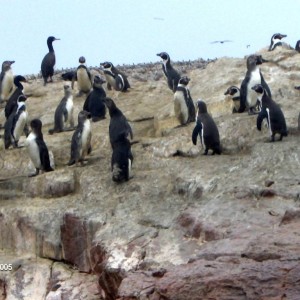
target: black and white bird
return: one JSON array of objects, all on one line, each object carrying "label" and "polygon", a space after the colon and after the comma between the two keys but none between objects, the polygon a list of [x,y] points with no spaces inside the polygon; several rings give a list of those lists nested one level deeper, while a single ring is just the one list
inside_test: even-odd
[{"label": "black and white bird", "polygon": [[14,77],[13,72],[11,66],[15,61],[4,61],[2,64],[2,69],[0,75],[0,103],[1,103],[8,100],[11,93],[13,89],[14,83]]},{"label": "black and white bird", "polygon": [[[282,39],[286,37],[287,37],[287,35],[278,33],[276,33],[272,35],[270,45],[268,50],[271,51],[272,51],[278,46],[282,46],[283,44]],[[286,43],[285,45],[287,45]]]},{"label": "black and white bird", "polygon": [[237,113],[239,111],[240,107],[240,89],[236,86],[231,86],[226,90],[227,91],[223,94],[227,96],[228,95],[230,96],[233,102],[233,106],[232,113]]}]

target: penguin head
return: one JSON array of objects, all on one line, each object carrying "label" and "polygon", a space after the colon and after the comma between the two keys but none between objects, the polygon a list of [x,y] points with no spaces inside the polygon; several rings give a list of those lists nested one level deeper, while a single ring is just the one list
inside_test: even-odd
[{"label": "penguin head", "polygon": [[55,36],[50,36],[47,38],[47,42],[48,44],[51,43],[56,40],[61,40],[58,38],[53,37]]},{"label": "penguin head", "polygon": [[100,86],[105,83],[107,82],[98,75],[95,75],[94,80],[94,85],[96,86]]},{"label": "penguin head", "polygon": [[258,94],[263,94],[264,93],[264,89],[262,85],[261,84],[257,84],[252,87],[250,88],[253,90]]},{"label": "penguin head", "polygon": [[40,119],[34,119],[30,122],[30,126],[32,130],[32,131],[36,133],[37,132],[41,132],[42,128],[42,123]]},{"label": "penguin head", "polygon": [[105,70],[111,70],[113,68],[113,64],[110,62],[102,62],[104,63],[100,63],[100,66]]},{"label": "penguin head", "polygon": [[207,107],[205,102],[200,99],[197,101],[198,112],[201,113],[207,113]]},{"label": "penguin head", "polygon": [[226,91],[224,94],[224,95],[228,95],[232,96],[240,92],[240,89],[238,87],[234,86],[230,86]]},{"label": "penguin head", "polygon": [[17,101],[20,102],[24,102],[28,99],[27,98],[24,94],[22,94],[18,97]]},{"label": "penguin head", "polygon": [[296,44],[295,49],[297,52],[300,52],[300,40],[298,40]]},{"label": "penguin head", "polygon": [[111,98],[107,97],[105,97],[104,100],[104,102],[108,109],[110,114],[111,117],[117,109],[117,107],[115,103]]},{"label": "penguin head", "polygon": [[67,92],[71,92],[71,86],[69,85],[64,85],[64,89],[65,93]]},{"label": "penguin head", "polygon": [[84,56],[81,56],[79,59],[79,63],[84,64],[86,61]]},{"label": "penguin head", "polygon": [[276,45],[281,43],[281,39],[287,37],[287,35],[278,33],[274,33],[276,34],[273,34],[271,38],[271,42],[269,48],[268,52],[269,51],[273,51],[276,46]]},{"label": "penguin head", "polygon": [[17,85],[17,83],[22,82],[27,82],[27,81],[25,77],[21,75],[18,75],[14,77],[14,84]]},{"label": "penguin head", "polygon": [[178,84],[180,84],[186,86],[187,86],[190,80],[191,79],[186,76],[182,76],[179,80]]},{"label": "penguin head", "polygon": [[269,62],[267,60],[263,59],[261,55],[250,55],[247,59],[247,68],[248,70],[251,69],[255,68],[255,66],[260,65],[265,62]]},{"label": "penguin head", "polygon": [[163,52],[159,53],[156,55],[162,58],[161,59],[164,61],[166,61],[170,60],[170,58],[168,54],[169,53]]},{"label": "penguin head", "polygon": [[78,124],[81,124],[85,122],[86,120],[91,118],[91,116],[90,112],[88,112],[84,110],[83,110],[79,112],[78,117]]},{"label": "penguin head", "polygon": [[16,62],[14,61],[4,61],[2,64],[2,71],[6,71],[10,69],[12,64]]}]

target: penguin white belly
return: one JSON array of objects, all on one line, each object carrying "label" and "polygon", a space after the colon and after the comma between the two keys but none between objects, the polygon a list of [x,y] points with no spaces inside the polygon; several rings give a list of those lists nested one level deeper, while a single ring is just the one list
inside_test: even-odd
[{"label": "penguin white belly", "polygon": [[247,87],[247,103],[249,107],[253,107],[256,105],[257,99],[257,93],[253,90],[251,89],[254,85],[259,84],[261,84],[261,80],[260,69],[257,67],[251,74],[250,80]]},{"label": "penguin white belly", "polygon": [[174,109],[175,115],[178,120],[180,123],[181,124],[186,124],[186,123],[188,119],[188,110],[184,97],[183,93],[179,91],[176,91],[174,95]]},{"label": "penguin white belly", "polygon": [[68,120],[67,120],[72,127],[74,123],[73,118],[73,96],[71,96],[67,99],[66,104],[66,109],[68,113]]},{"label": "penguin white belly", "polygon": [[31,132],[28,136],[26,140],[26,145],[29,156],[34,166],[39,169],[41,168],[41,162],[40,158],[39,149],[37,144],[35,140],[36,138],[35,134]]},{"label": "penguin white belly", "polygon": [[111,75],[105,74],[106,80],[115,90],[116,88],[116,84],[115,80]]},{"label": "penguin white belly", "polygon": [[10,70],[6,72],[2,82],[1,97],[2,100],[8,100],[11,92],[12,92],[13,88],[13,83],[14,77],[12,71],[13,70]]},{"label": "penguin white belly", "polygon": [[82,91],[88,92],[92,87],[92,85],[90,79],[86,70],[82,68],[77,71],[77,81],[78,89]]},{"label": "penguin white belly", "polygon": [[27,121],[27,117],[28,115],[26,111],[23,111],[20,115],[15,125],[15,127],[13,133],[15,140],[18,141],[23,132],[25,125]]},{"label": "penguin white belly", "polygon": [[89,120],[86,120],[84,123],[82,134],[82,144],[80,156],[88,154],[87,153],[88,149],[90,145],[91,133],[91,125]]}]

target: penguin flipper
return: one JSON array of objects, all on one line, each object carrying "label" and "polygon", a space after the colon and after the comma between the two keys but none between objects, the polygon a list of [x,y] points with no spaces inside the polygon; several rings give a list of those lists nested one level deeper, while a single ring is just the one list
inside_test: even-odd
[{"label": "penguin flipper", "polygon": [[48,149],[44,141],[45,140],[40,139],[36,139],[36,142],[38,146],[39,150],[40,159],[41,163],[41,169],[45,171],[46,172],[53,171],[53,170],[50,164],[50,161]]},{"label": "penguin flipper", "polygon": [[266,109],[262,109],[258,115],[257,120],[257,128],[260,132],[261,130],[261,126],[264,119],[267,118],[268,120],[268,115]]},{"label": "penguin flipper", "polygon": [[264,88],[266,90],[267,94],[271,99],[272,97],[271,92],[269,87],[265,81],[261,72],[260,71],[261,79],[261,84]]},{"label": "penguin flipper", "polygon": [[91,93],[89,94],[88,95],[84,103],[83,108],[84,111],[90,112],[89,107],[90,97]]},{"label": "penguin flipper", "polygon": [[197,122],[195,127],[192,133],[192,141],[195,146],[197,144],[197,140],[198,134],[200,134],[202,130],[202,126],[200,122]]}]

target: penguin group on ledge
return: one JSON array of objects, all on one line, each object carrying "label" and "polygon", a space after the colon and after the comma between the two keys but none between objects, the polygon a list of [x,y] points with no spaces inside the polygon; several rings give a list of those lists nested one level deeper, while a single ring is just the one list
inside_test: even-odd
[{"label": "penguin group on ledge", "polygon": [[[108,110],[110,117],[108,132],[112,151],[111,162],[112,181],[119,183],[132,179],[131,170],[133,159],[133,155],[131,150],[133,135],[132,129],[124,114],[117,106],[112,98],[108,97],[102,85],[106,83],[107,91],[128,92],[131,87],[126,75],[120,71],[110,62],[106,61],[99,64],[104,77],[92,74],[87,66],[85,57],[81,56],[76,70],[62,74],[62,79],[72,83],[64,85],[64,95],[57,107],[54,114],[54,127],[49,130],[49,134],[56,134],[66,131],[74,131],[70,146],[70,159],[67,166],[80,164],[82,167],[86,158],[92,151],[91,142],[92,135],[91,122],[98,122],[106,118],[106,110]],[[26,108],[27,97],[23,92],[23,83],[28,81],[22,75],[13,76],[12,65],[15,61],[3,61],[0,77],[0,104],[3,108],[6,120],[4,126],[4,144],[6,149],[19,147],[18,143],[21,135],[26,134],[26,145],[29,157],[36,170],[32,177],[44,172],[54,171],[54,163],[51,159],[42,131],[42,121],[34,117],[30,122]],[[248,111],[248,115],[257,115],[257,130],[261,130],[263,119],[267,120],[271,142],[275,142],[275,134],[279,135],[279,140],[288,135],[284,114],[279,105],[272,98],[271,91],[263,76],[259,66],[267,61],[260,55],[251,55],[247,58],[245,78],[239,86],[230,86],[223,94],[233,99],[233,113],[241,113]],[[185,126],[191,123],[196,123],[190,137],[192,142],[196,146],[198,138],[204,150],[204,155],[208,155],[210,149],[212,155],[222,153],[222,147],[218,127],[208,112],[206,103],[200,99],[194,102],[188,87],[190,80],[187,76],[183,76],[172,66],[170,57],[167,52],[161,52],[157,54],[162,60],[162,70],[166,78],[168,87],[173,93],[174,112],[180,126]],[[53,81],[54,69],[56,58],[52,43],[60,39],[50,36],[47,40],[48,52],[43,59],[41,65],[41,72],[44,86]],[[86,96],[84,104],[78,115],[77,127],[74,123],[73,110],[74,112],[73,91],[75,80],[77,83],[78,97]],[[277,33],[272,36],[269,51],[273,51],[277,47],[284,46],[282,39],[287,36],[283,34]],[[300,52],[300,41],[298,41],[295,50]],[[300,112],[299,114],[299,130],[300,128]],[[300,90],[299,86],[294,88]]]}]

